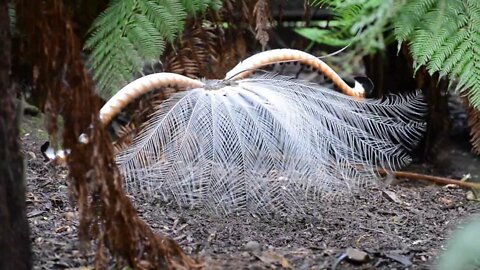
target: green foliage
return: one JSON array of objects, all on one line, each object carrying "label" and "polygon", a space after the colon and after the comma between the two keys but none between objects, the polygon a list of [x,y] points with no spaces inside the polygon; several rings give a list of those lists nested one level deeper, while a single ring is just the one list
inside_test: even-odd
[{"label": "green foliage", "polygon": [[[312,4],[319,5],[333,12],[334,16],[333,22],[329,23],[329,29],[307,28],[303,28],[297,29],[297,33],[318,42],[333,46],[344,46],[352,44],[353,49],[359,54],[363,55],[384,49],[385,45],[385,32],[392,28],[391,19],[396,13],[400,5],[398,0],[313,0]],[[386,39],[392,39],[392,37],[387,35]]]},{"label": "green foliage", "polygon": [[195,15],[209,8],[218,9],[221,5],[221,0],[112,0],[109,7],[95,20],[91,29],[91,37],[87,40],[85,48],[92,51],[89,57],[89,64],[93,72],[93,76],[97,84],[99,94],[104,98],[108,98],[133,79],[134,74],[140,72],[146,63],[157,62],[164,50],[167,42],[173,42],[178,35],[183,31],[185,20],[188,14]]},{"label": "green foliage", "polygon": [[348,45],[350,40],[352,39],[351,37],[341,38],[338,33],[332,33],[332,31],[328,29],[323,29],[311,27],[305,27],[301,28],[296,28],[295,31],[302,36],[316,42],[336,47],[340,47]]},{"label": "green foliage", "polygon": [[480,1],[476,0],[411,0],[400,9],[394,22],[396,39],[400,42],[408,42],[414,61],[415,70],[424,65],[431,74],[438,72],[442,76],[448,76],[451,80],[458,79],[457,89],[461,91],[467,91],[471,103],[475,108],[480,108]]},{"label": "green foliage", "polygon": [[442,270],[459,269],[457,270],[468,269],[477,269],[480,265],[480,222],[478,221],[469,224],[463,229],[456,232],[450,242],[446,251],[440,259],[437,269]]},{"label": "green foliage", "polygon": [[465,91],[469,94],[469,98],[474,107],[480,108],[480,1],[476,0],[344,0],[313,0],[312,4],[321,5],[333,11],[335,15],[334,20],[336,24],[328,30],[299,29],[299,33],[321,43],[336,46],[343,46],[351,43],[355,51],[361,55],[369,54],[374,51],[383,49],[385,44],[395,39],[400,43],[407,42],[415,62],[414,66],[415,70],[424,65],[431,74],[438,72],[442,76],[448,76],[451,81],[458,80],[457,90]]},{"label": "green foliage", "polygon": [[217,10],[221,8],[222,6],[222,1],[220,0],[181,0],[182,5],[185,9],[187,13],[191,14],[195,14],[199,12],[202,12],[208,8],[213,8],[211,9]]}]

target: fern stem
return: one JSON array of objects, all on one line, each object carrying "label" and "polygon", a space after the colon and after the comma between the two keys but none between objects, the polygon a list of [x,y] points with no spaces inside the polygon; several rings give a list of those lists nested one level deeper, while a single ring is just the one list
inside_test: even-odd
[{"label": "fern stem", "polygon": [[275,49],[256,54],[241,62],[226,74],[226,79],[233,80],[238,80],[247,77],[257,69],[273,64],[285,62],[299,62],[312,68],[320,72],[333,82],[333,84],[339,88],[343,93],[350,96],[361,97],[365,97],[365,90],[360,83],[356,82],[353,88],[348,85],[333,69],[320,59],[312,55],[299,50],[289,49]]}]

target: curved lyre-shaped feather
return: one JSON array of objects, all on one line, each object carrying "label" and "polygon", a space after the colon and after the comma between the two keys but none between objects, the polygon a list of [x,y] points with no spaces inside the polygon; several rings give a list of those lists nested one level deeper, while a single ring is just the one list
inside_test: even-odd
[{"label": "curved lyre-shaped feather", "polygon": [[235,81],[206,81],[203,86],[175,94],[161,105],[148,124],[130,147],[118,155],[117,161],[126,179],[126,187],[132,192],[145,192],[149,194],[161,194],[185,206],[202,206],[215,213],[223,214],[241,210],[256,212],[287,211],[301,209],[302,203],[309,196],[320,194],[325,191],[348,190],[376,180],[378,168],[392,170],[407,163],[409,159],[406,151],[418,141],[425,127],[422,120],[426,108],[419,93],[403,97],[393,96],[381,101],[350,97],[321,86],[280,76],[262,76]]},{"label": "curved lyre-shaped feather", "polygon": [[350,96],[361,97],[365,97],[365,90],[362,85],[362,84],[356,81],[353,88],[348,85],[335,71],[324,62],[317,57],[302,51],[293,49],[274,49],[272,50],[266,51],[253,55],[241,62],[226,74],[226,79],[231,80],[236,80],[246,78],[256,70],[265,66],[277,63],[293,61],[309,66],[323,74],[332,81],[334,85],[338,87],[343,93]]},{"label": "curved lyre-shaped feather", "polygon": [[[341,77],[331,68],[325,63],[313,55],[298,50],[290,49],[276,49],[256,54],[241,62],[227,73],[226,77],[230,80],[236,80],[248,77],[254,70],[270,64],[289,61],[297,61],[303,64],[310,66],[322,73],[327,77],[345,94],[357,97],[364,97],[366,91],[359,82],[355,81],[355,85],[353,88],[343,81]],[[193,88],[202,86],[202,82],[197,80],[173,73],[164,72],[152,74],[142,77],[132,82],[124,87],[118,92],[101,108],[99,116],[102,123],[106,125],[124,108],[130,103],[138,97],[154,89],[167,86],[175,86],[181,88]]]},{"label": "curved lyre-shaped feather", "polygon": [[99,117],[102,124],[106,125],[124,108],[135,99],[148,92],[154,89],[168,86],[186,88],[202,87],[203,83],[197,80],[191,79],[187,77],[173,73],[163,72],[165,73],[157,73],[148,75],[140,78],[130,83],[124,87],[111,98],[108,101],[100,110]]}]

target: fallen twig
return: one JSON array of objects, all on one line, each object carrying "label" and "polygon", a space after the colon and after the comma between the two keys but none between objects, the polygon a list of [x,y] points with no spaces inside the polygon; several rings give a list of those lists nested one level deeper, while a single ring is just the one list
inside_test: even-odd
[{"label": "fallen twig", "polygon": [[431,182],[442,185],[446,185],[451,184],[456,185],[463,188],[480,189],[480,183],[467,182],[450,178],[440,177],[429,175],[411,172],[401,171],[397,171],[388,173],[382,169],[377,170],[381,176],[386,176],[387,174],[391,174],[397,178],[404,178],[412,180],[423,180]]}]

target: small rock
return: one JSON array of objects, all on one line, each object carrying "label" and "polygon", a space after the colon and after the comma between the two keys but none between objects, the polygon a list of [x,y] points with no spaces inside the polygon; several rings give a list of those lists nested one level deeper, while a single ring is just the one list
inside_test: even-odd
[{"label": "small rock", "polygon": [[261,244],[256,241],[248,241],[244,246],[244,250],[252,252],[260,251],[261,249]]},{"label": "small rock", "polygon": [[346,253],[348,259],[357,262],[364,262],[368,260],[368,255],[366,252],[353,248],[347,248]]},{"label": "small rock", "polygon": [[27,152],[31,159],[36,159],[36,154],[34,152],[30,151]]},{"label": "small rock", "polygon": [[64,218],[68,221],[70,221],[74,219],[75,217],[75,213],[73,212],[65,212],[64,214]]}]

